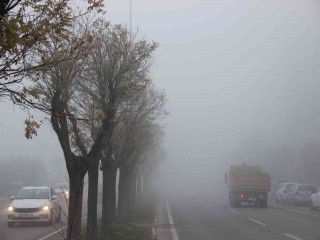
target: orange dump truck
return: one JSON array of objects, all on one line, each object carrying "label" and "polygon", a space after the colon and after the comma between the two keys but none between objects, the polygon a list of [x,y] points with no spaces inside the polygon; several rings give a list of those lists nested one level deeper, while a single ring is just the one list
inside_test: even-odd
[{"label": "orange dump truck", "polygon": [[236,207],[240,206],[242,203],[246,203],[254,205],[263,208],[267,207],[268,195],[269,190],[270,192],[271,179],[269,173],[263,172],[260,166],[249,166],[244,164],[242,165],[234,165],[230,166],[229,172],[225,177],[226,182],[229,188],[229,195],[230,205]]}]

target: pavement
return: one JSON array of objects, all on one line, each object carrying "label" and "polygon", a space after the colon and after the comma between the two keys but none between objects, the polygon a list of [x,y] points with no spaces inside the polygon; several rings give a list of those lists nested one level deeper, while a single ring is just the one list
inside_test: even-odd
[{"label": "pavement", "polygon": [[230,208],[227,199],[222,195],[218,196],[202,198],[174,197],[168,197],[168,200],[162,199],[160,202],[157,217],[158,223],[155,231],[157,240],[250,240],[293,240],[320,240],[320,211],[315,211],[305,207],[296,207],[269,202],[270,206],[268,208],[262,209],[250,206],[242,206],[238,208]]}]

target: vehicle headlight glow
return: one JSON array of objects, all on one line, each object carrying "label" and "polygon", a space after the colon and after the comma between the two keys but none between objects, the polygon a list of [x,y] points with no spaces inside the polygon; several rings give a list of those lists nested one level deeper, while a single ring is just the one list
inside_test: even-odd
[{"label": "vehicle headlight glow", "polygon": [[8,208],[8,212],[9,210],[10,212],[14,210],[15,209],[11,206],[9,206]]},{"label": "vehicle headlight glow", "polygon": [[49,206],[45,206],[41,209],[44,211],[48,211],[49,210]]}]

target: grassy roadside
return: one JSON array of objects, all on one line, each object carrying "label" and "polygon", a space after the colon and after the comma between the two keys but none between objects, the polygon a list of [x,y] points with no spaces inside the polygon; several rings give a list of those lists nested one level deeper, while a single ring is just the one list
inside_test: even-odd
[{"label": "grassy roadside", "polygon": [[[100,234],[101,228],[101,219],[98,220],[98,240],[152,240],[153,212],[149,212],[139,209],[132,213],[130,217],[124,221],[114,224],[110,236],[103,236]],[[85,239],[86,232],[86,228],[84,228],[81,233],[81,239]]]}]

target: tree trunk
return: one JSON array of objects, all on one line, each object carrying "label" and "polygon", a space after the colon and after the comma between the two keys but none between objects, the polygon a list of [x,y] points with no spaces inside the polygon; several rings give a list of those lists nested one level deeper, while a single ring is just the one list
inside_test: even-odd
[{"label": "tree trunk", "polygon": [[84,178],[86,171],[85,171],[78,165],[74,165],[72,169],[71,170],[72,172],[69,171],[69,179],[70,183],[69,196],[69,204],[68,221],[67,236],[67,240],[80,240],[81,223],[82,213],[83,190]]},{"label": "tree trunk", "polygon": [[119,193],[118,210],[118,219],[116,220],[120,220],[120,221],[124,219],[128,216],[129,212],[129,192],[128,194],[129,188],[129,172],[126,168],[122,167],[120,170],[119,189],[118,188]]},{"label": "tree trunk", "polygon": [[89,178],[88,193],[88,200],[87,205],[88,203],[87,222],[87,226],[86,239],[89,240],[96,240],[97,238],[97,213],[98,183],[99,171],[97,162],[92,162],[92,163],[89,168],[88,173]]},{"label": "tree trunk", "polygon": [[128,190],[128,207],[129,213],[130,213],[136,209],[136,199],[137,195],[136,190],[136,180],[137,180],[136,176],[136,172],[135,171],[131,173],[128,180],[129,181],[128,184],[129,189]]},{"label": "tree trunk", "polygon": [[116,185],[115,187],[116,181],[116,176],[117,168],[107,167],[103,172],[103,189],[102,210],[102,226],[101,228],[102,234],[107,235],[110,233],[112,224],[115,222],[116,216]]}]

